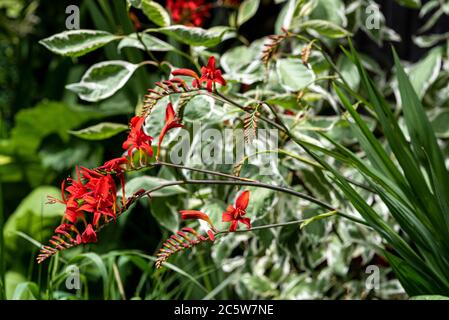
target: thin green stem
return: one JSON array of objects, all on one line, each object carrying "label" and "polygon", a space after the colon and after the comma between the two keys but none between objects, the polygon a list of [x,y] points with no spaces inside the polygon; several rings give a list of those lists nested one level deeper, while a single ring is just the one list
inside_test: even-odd
[{"label": "thin green stem", "polygon": [[203,169],[196,168],[170,163],[159,161],[157,163],[151,164],[150,165],[171,167],[175,168],[184,169],[191,171],[193,171],[212,175],[219,176],[231,179],[243,181],[251,181],[255,182],[255,180],[250,179],[241,177],[216,171]]},{"label": "thin green stem", "polygon": [[364,225],[369,226],[365,221],[356,218],[344,213],[325,202],[308,195],[304,193],[300,192],[284,187],[267,184],[259,182],[243,181],[217,180],[180,180],[176,181],[172,181],[165,183],[141,193],[132,198],[131,203],[127,204],[126,209],[136,200],[144,196],[151,196],[151,193],[155,192],[166,187],[177,185],[187,185],[189,184],[194,185],[198,184],[207,185],[227,185],[250,186],[263,188],[278,191],[298,197],[309,201],[329,210],[338,212],[336,214],[350,220]]}]

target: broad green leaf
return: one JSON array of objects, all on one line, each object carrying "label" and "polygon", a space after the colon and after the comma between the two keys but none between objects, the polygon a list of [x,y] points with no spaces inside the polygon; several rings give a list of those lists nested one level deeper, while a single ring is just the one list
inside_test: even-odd
[{"label": "broad green leaf", "polygon": [[438,47],[433,49],[428,53],[426,57],[421,60],[412,67],[409,72],[409,76],[413,87],[418,95],[419,99],[423,97],[426,91],[430,86],[437,78],[439,74],[442,62],[442,51],[440,47]]},{"label": "broad green leaf", "polygon": [[11,300],[17,287],[18,286],[22,283],[26,282],[26,280],[25,276],[18,272],[14,271],[7,271],[5,275],[5,279],[6,295],[7,300]]},{"label": "broad green leaf", "polygon": [[121,37],[116,36],[105,31],[93,30],[70,30],[54,35],[38,42],[54,53],[65,56],[78,57],[95,50]]},{"label": "broad green leaf", "polygon": [[187,103],[184,108],[184,119],[191,122],[200,121],[209,117],[215,104],[215,100],[211,97],[203,95],[197,95],[190,99]]},{"label": "broad green leaf", "polygon": [[114,61],[108,61],[95,64],[89,68],[83,76],[80,82],[67,85],[66,88],[78,94],[79,98],[91,102],[96,102],[107,98],[111,96],[125,85],[139,65],[130,63],[125,61],[116,60]]},{"label": "broad green leaf", "polygon": [[36,283],[32,282],[23,282],[16,286],[12,299],[13,300],[39,300],[39,288]]},{"label": "broad green leaf", "polygon": [[197,27],[192,27],[180,25],[172,25],[174,26],[165,27],[157,29],[158,32],[161,32],[169,36],[171,36],[177,40],[186,44],[194,46],[203,46],[210,47],[214,46],[218,44],[222,41],[223,36],[228,32],[232,30],[231,28],[222,26],[218,26],[207,30]]},{"label": "broad green leaf", "polygon": [[50,236],[54,228],[63,215],[65,210],[64,205],[58,203],[52,204],[46,204],[47,200],[47,196],[52,196],[59,199],[61,191],[58,188],[46,186],[41,186],[33,190],[27,197],[25,197],[6,222],[4,230],[6,248],[10,250],[16,250],[19,238],[16,231],[20,231],[35,239],[42,239]]},{"label": "broad green leaf", "polygon": [[449,110],[441,109],[443,110],[440,109],[432,119],[431,123],[434,131],[437,137],[446,139],[449,138]]},{"label": "broad green leaf", "polygon": [[[281,11],[278,16],[275,25],[275,31],[278,35],[282,32],[282,28],[289,30],[291,26],[293,21],[294,21],[295,13],[297,6],[301,1],[292,0],[288,0],[287,4],[286,4],[282,7]],[[311,1],[307,3],[310,4],[315,3],[314,1]]]},{"label": "broad green leaf", "polygon": [[97,254],[93,252],[88,252],[76,256],[69,260],[68,263],[69,265],[73,264],[77,264],[81,265],[86,266],[85,260],[90,262],[94,264],[97,272],[101,276],[103,285],[103,296],[105,300],[108,299],[109,293],[109,282],[108,271],[105,263],[101,257]]},{"label": "broad green leaf", "polygon": [[326,37],[333,38],[339,38],[346,37],[351,35],[351,33],[334,23],[329,21],[323,20],[309,20],[299,24],[299,27],[309,30],[313,30],[322,35]]},{"label": "broad green leaf", "polygon": [[158,51],[169,51],[175,49],[171,45],[153,36],[149,35],[145,33],[141,33],[140,36],[142,41],[139,40],[136,34],[132,34],[126,37],[120,41],[117,47],[119,51],[126,47],[131,47],[136,48],[141,50]]},{"label": "broad green leaf", "polygon": [[357,67],[350,61],[351,60],[343,55],[342,55],[337,64],[338,67],[343,78],[353,90],[357,90],[359,86],[360,82],[360,76],[358,72]]},{"label": "broad green leaf", "polygon": [[[126,183],[125,187],[126,193],[126,197],[129,197],[138,190],[143,189],[147,191],[160,186],[171,181],[163,179],[157,177],[149,176],[141,176],[132,179]],[[188,192],[185,189],[178,185],[171,185],[173,186],[168,186],[151,193],[151,197],[165,197],[179,194]]]},{"label": "broad green leaf", "polygon": [[151,213],[158,223],[169,230],[174,233],[179,230],[179,221],[180,219],[179,214],[174,206],[170,205],[171,201],[166,199],[172,199],[170,198],[153,198],[150,203],[150,209]]},{"label": "broad green leaf", "polygon": [[421,7],[421,1],[419,0],[396,0],[396,2],[403,6],[414,9],[417,9]]},{"label": "broad green leaf", "polygon": [[123,124],[104,122],[80,130],[74,131],[69,131],[69,133],[79,138],[89,140],[102,140],[107,139],[119,133],[127,130],[128,126]]},{"label": "broad green leaf", "polygon": [[170,17],[166,10],[158,3],[154,1],[148,0],[142,0],[140,5],[143,12],[152,22],[161,27],[165,27],[170,25]]},{"label": "broad green leaf", "polygon": [[305,88],[312,83],[315,78],[313,71],[312,71],[302,64],[301,59],[279,59],[276,65],[277,69],[277,73],[281,83],[284,88],[289,91],[297,91],[301,90]]},{"label": "broad green leaf", "polygon": [[263,297],[269,297],[277,294],[276,286],[270,279],[265,276],[246,274],[244,274],[241,278],[242,283],[246,286],[249,291]]},{"label": "broad green leaf", "polygon": [[46,101],[39,104],[33,108],[28,109],[24,109],[18,112],[15,117],[15,126],[12,130],[11,135],[11,142],[15,152],[22,154],[33,154],[40,146],[42,139],[51,134],[57,134],[64,142],[68,142],[69,138],[68,130],[72,129],[79,126],[84,122],[88,120],[100,116],[95,112],[90,112],[86,110],[82,111],[71,108],[59,102]]},{"label": "broad green leaf", "polygon": [[317,0],[311,1],[314,7],[312,12],[310,15],[310,19],[315,19],[328,21],[339,26],[346,26],[347,22],[345,11],[345,4],[343,0]]},{"label": "broad green leaf", "polygon": [[250,46],[237,46],[225,52],[219,61],[226,74],[227,79],[247,84],[251,84],[264,79],[265,72],[263,65],[259,62],[264,43],[264,39],[255,40]]},{"label": "broad green leaf", "polygon": [[298,100],[296,96],[292,94],[283,94],[279,95],[275,95],[266,100],[267,103],[282,107],[282,108],[291,110],[295,110],[299,108]]},{"label": "broad green leaf", "polygon": [[240,5],[238,10],[237,19],[237,25],[239,26],[243,24],[253,17],[256,13],[258,9],[260,2],[260,0],[244,0]]}]

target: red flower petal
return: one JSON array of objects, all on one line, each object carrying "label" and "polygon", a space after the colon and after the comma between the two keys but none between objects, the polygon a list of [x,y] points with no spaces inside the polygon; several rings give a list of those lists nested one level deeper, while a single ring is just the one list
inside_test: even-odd
[{"label": "red flower petal", "polygon": [[214,56],[210,56],[208,61],[207,68],[211,70],[214,70],[215,72],[215,58]]},{"label": "red flower petal", "polygon": [[239,196],[236,201],[236,208],[243,210],[245,210],[247,207],[249,202],[250,192],[248,191],[243,191]]},{"label": "red flower petal", "polygon": [[249,218],[241,218],[240,221],[241,222],[246,225],[248,230],[251,228],[251,222]]},{"label": "red flower petal", "polygon": [[209,239],[212,241],[215,241],[215,237],[214,233],[210,230],[208,230],[207,233],[209,235]]},{"label": "red flower petal", "polygon": [[194,210],[182,210],[180,211],[182,220],[191,219],[198,219],[206,221],[209,225],[213,227],[213,225],[208,215],[200,211]]},{"label": "red flower petal", "polygon": [[177,69],[172,71],[172,75],[175,76],[186,76],[196,78],[194,79],[199,79],[199,77],[197,73],[190,69],[184,68],[180,68],[182,69]]},{"label": "red flower petal", "polygon": [[227,212],[223,212],[222,215],[222,222],[229,222],[233,220],[233,215],[231,213]]}]

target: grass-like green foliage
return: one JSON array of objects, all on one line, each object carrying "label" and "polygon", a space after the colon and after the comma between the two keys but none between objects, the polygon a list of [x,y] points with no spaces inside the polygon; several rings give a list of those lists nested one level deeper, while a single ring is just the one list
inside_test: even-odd
[{"label": "grass-like green foliage", "polygon": [[[429,294],[449,295],[449,276],[447,272],[449,265],[449,174],[445,166],[443,156],[423,107],[395,53],[393,51],[403,114],[409,137],[400,127],[391,107],[367,74],[355,49],[351,44],[351,51],[344,53],[356,64],[367,98],[363,99],[342,83],[333,86],[342,104],[351,117],[351,127],[369,161],[360,158],[352,151],[323,134],[335,147],[338,152],[330,155],[358,170],[375,193],[383,202],[400,227],[400,232],[395,231],[359,194],[334,167],[317,156],[316,160],[332,173],[333,179],[340,190],[374,230],[382,236],[386,243],[384,253],[401,283],[410,296]],[[370,131],[356,109],[362,104],[376,116],[385,137],[385,145]],[[352,104],[351,99],[357,103]]]}]

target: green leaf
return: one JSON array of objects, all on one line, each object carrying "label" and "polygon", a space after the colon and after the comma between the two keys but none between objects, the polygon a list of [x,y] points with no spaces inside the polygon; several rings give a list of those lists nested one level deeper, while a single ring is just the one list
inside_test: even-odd
[{"label": "green leaf", "polygon": [[26,279],[22,274],[15,271],[7,271],[5,275],[6,296],[6,300],[11,300],[13,296],[16,289],[21,283],[26,282]]},{"label": "green leaf", "polygon": [[312,71],[302,64],[301,59],[279,59],[276,64],[278,77],[279,77],[281,84],[286,90],[291,91],[298,91],[303,89],[312,83],[315,77],[313,71]]},{"label": "green leaf", "polygon": [[427,90],[430,86],[437,78],[440,72],[442,61],[442,51],[440,47],[438,47],[433,49],[421,60],[417,63],[410,69],[409,76],[413,87],[418,95],[419,98],[422,98]]},{"label": "green leaf", "polygon": [[279,106],[285,109],[294,110],[298,109],[299,106],[298,101],[296,96],[292,94],[283,94],[279,95],[275,95],[266,100],[267,103]]},{"label": "green leaf", "polygon": [[[157,177],[149,176],[141,176],[132,179],[126,183],[125,187],[126,193],[127,198],[140,189],[149,190],[167,183],[171,181],[163,179]],[[188,192],[185,189],[178,185],[174,185],[172,186],[168,186],[151,193],[151,197],[165,197],[179,194]]]},{"label": "green leaf", "polygon": [[84,122],[88,120],[100,116],[95,112],[91,112],[84,110],[82,112],[75,109],[70,108],[63,104],[58,102],[47,101],[39,104],[33,108],[28,109],[24,109],[18,112],[15,117],[15,126],[11,133],[11,142],[14,148],[14,152],[22,154],[33,154],[39,147],[43,138],[51,134],[58,134],[61,139],[67,143],[69,139],[68,130],[72,129],[79,126]]},{"label": "green leaf", "polygon": [[141,3],[141,8],[143,12],[151,21],[157,25],[162,27],[169,26],[170,24],[170,17],[166,10],[159,3],[149,0],[142,0]]},{"label": "green leaf", "polygon": [[342,55],[338,61],[337,65],[344,80],[347,82],[351,89],[356,90],[358,89],[360,82],[360,76],[358,72],[357,67],[352,63],[350,59]]},{"label": "green leaf", "polygon": [[191,99],[187,102],[184,108],[184,115],[183,119],[192,122],[200,121],[209,117],[215,104],[215,100],[211,97],[203,95],[196,95]]},{"label": "green leaf", "polygon": [[222,41],[223,36],[232,29],[228,27],[220,26],[214,27],[210,29],[206,30],[198,27],[192,27],[181,25],[175,25],[167,27],[160,28],[156,30],[174,38],[179,41],[186,44],[194,46],[203,46],[210,47],[214,46],[218,44]]},{"label": "green leaf", "polygon": [[[343,0],[316,0],[312,1],[313,11],[311,12],[310,19],[314,19],[325,20],[333,23],[340,26],[344,26],[347,24],[347,20],[345,12],[345,4]],[[305,7],[306,5],[301,6]],[[303,10],[301,7],[301,11]]]},{"label": "green leaf", "polygon": [[449,110],[443,109],[439,109],[435,115],[432,119],[431,124],[434,131],[437,137],[446,139],[449,138]]},{"label": "green leaf", "polygon": [[46,204],[47,196],[60,197],[60,191],[57,187],[42,186],[33,190],[28,196],[24,198],[20,204],[6,222],[4,230],[6,249],[13,251],[17,249],[19,237],[16,231],[20,231],[35,239],[42,239],[51,236],[53,230],[58,221],[63,215],[65,210],[64,205],[58,203],[52,204]]},{"label": "green leaf", "polygon": [[107,139],[119,133],[127,130],[128,126],[123,124],[104,122],[80,130],[74,131],[69,131],[69,133],[73,135],[82,139],[91,140],[102,140]]},{"label": "green leaf", "polygon": [[333,38],[339,38],[346,37],[351,35],[351,33],[334,23],[329,21],[323,20],[309,20],[299,24],[299,27],[309,30],[313,30],[322,35],[326,37]]},{"label": "green leaf", "polygon": [[[79,262],[83,262],[86,260],[95,265],[97,271],[102,278],[103,286],[103,295],[105,300],[108,299],[109,293],[109,282],[108,271],[106,266],[102,258],[97,254],[93,252],[88,252],[76,256],[69,260],[68,265],[75,264]],[[79,264],[85,266],[86,266],[86,263]]]},{"label": "green leaf", "polygon": [[[411,139],[413,148],[422,165],[427,170],[435,197],[429,198],[434,201],[436,198],[441,210],[434,214],[436,227],[441,227],[441,225],[449,226],[449,173],[446,167],[444,157],[441,151],[434,133],[431,124],[419,99],[402,67],[396,54],[394,52],[395,64],[398,80],[399,90],[401,94],[401,101],[405,120]],[[449,236],[447,228],[443,228],[446,236]]]},{"label": "green leaf", "polygon": [[421,7],[421,1],[419,0],[396,0],[396,2],[403,6],[414,9],[417,9]]},{"label": "green leaf", "polygon": [[179,229],[179,214],[174,206],[170,205],[171,201],[167,201],[167,198],[153,198],[150,203],[150,209],[151,213],[158,223],[169,230],[174,233]]},{"label": "green leaf", "polygon": [[12,299],[13,300],[39,300],[39,288],[36,283],[32,282],[23,282],[16,286]]},{"label": "green leaf", "polygon": [[249,291],[263,297],[269,297],[277,294],[276,285],[267,278],[267,277],[262,275],[258,275],[244,274],[241,278],[242,283],[246,286]]},{"label": "green leaf", "polygon": [[120,38],[106,31],[92,30],[71,30],[56,34],[38,42],[54,53],[65,56],[78,57],[95,50],[109,43],[110,42]]},{"label": "green leaf", "polygon": [[384,254],[402,285],[408,294],[412,296],[417,295],[428,294],[432,294],[435,289],[431,279],[428,279],[425,274],[422,274],[411,266],[404,260],[394,255],[384,251]]},{"label": "green leaf", "polygon": [[449,297],[440,295],[420,295],[416,296],[410,297],[410,300],[449,300]]},{"label": "green leaf", "polygon": [[126,47],[131,47],[146,51],[144,50],[148,49],[150,51],[169,51],[175,48],[171,45],[153,36],[149,35],[145,33],[141,33],[140,35],[142,42],[138,39],[137,34],[132,34],[126,37],[120,41],[117,47],[119,51]]},{"label": "green leaf", "polygon": [[238,10],[237,19],[237,25],[239,26],[243,24],[253,17],[256,13],[258,9],[260,2],[260,0],[244,0],[240,5]]},{"label": "green leaf", "polygon": [[91,102],[96,102],[110,97],[125,85],[139,65],[130,63],[125,61],[116,60],[114,61],[108,61],[95,64],[89,68],[83,76],[80,82],[67,85],[66,88],[78,94],[79,98]]}]

